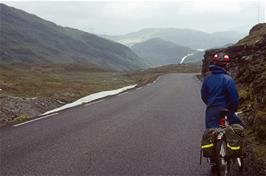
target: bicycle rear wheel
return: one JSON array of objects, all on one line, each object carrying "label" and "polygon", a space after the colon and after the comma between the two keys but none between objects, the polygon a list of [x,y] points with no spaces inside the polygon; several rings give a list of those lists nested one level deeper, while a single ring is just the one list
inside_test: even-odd
[{"label": "bicycle rear wheel", "polygon": [[220,176],[228,176],[230,171],[230,160],[226,158],[226,142],[223,140],[218,140],[216,144],[215,153],[215,159],[217,167],[217,175]]}]

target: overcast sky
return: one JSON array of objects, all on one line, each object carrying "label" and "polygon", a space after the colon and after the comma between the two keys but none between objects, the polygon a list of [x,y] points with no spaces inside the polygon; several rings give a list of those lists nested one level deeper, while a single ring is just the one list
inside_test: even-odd
[{"label": "overcast sky", "polygon": [[[63,2],[53,2],[49,1],[39,2],[18,2],[2,1],[7,5],[15,7],[37,15],[42,18],[56,23],[60,25],[76,28],[89,32],[100,34],[123,34],[136,31],[145,28],[153,28],[158,27],[163,28],[167,27],[182,28],[188,28],[210,32],[230,30],[241,30],[247,32],[247,29],[258,22],[258,1],[236,1],[232,2],[214,1],[179,1],[175,2],[171,1],[165,2],[146,2],[137,1],[127,2],[77,2],[73,1]],[[260,21],[264,21],[265,17],[265,1],[260,1]]]}]

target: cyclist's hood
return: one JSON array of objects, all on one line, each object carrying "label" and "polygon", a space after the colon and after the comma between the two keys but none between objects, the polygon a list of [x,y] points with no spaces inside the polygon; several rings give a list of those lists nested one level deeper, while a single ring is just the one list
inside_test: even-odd
[{"label": "cyclist's hood", "polygon": [[227,73],[225,69],[225,68],[222,67],[217,65],[211,64],[213,65],[209,65],[209,70],[214,74],[219,74],[223,73],[226,74]]}]

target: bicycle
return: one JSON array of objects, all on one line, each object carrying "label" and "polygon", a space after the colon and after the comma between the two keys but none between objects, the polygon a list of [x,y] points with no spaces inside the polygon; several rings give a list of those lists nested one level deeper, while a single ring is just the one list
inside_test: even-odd
[{"label": "bicycle", "polygon": [[228,157],[227,154],[227,147],[229,147],[233,150],[239,150],[240,147],[233,147],[228,144],[226,140],[226,130],[225,130],[229,125],[227,119],[229,112],[227,109],[223,109],[225,110],[220,111],[221,119],[220,117],[219,123],[220,127],[216,130],[218,130],[218,133],[216,139],[216,143],[214,151],[214,161],[218,176],[228,176],[230,172],[231,163],[233,162],[234,164],[236,161],[239,169],[239,171],[243,171],[244,165],[244,154],[243,156],[233,157]]}]

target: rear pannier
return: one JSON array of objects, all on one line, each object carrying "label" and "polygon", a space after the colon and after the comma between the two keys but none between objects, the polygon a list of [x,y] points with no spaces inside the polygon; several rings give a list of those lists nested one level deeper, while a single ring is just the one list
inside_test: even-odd
[{"label": "rear pannier", "polygon": [[226,145],[227,155],[229,157],[239,157],[243,155],[244,132],[244,128],[241,125],[237,124],[233,124],[231,125],[226,127],[225,132],[227,147]]},{"label": "rear pannier", "polygon": [[206,129],[204,132],[203,137],[202,135],[201,145],[201,149],[203,157],[208,157],[208,158],[213,156],[214,152],[215,144],[215,142],[218,132],[216,128],[209,128],[211,129]]}]

